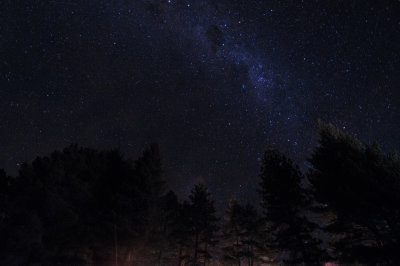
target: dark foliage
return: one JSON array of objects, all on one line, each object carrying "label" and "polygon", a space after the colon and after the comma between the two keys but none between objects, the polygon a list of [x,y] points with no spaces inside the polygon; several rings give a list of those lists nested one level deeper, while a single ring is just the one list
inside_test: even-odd
[{"label": "dark foliage", "polygon": [[101,264],[113,257],[117,263],[119,259],[124,259],[128,252],[124,247],[132,245],[134,241],[141,239],[149,229],[148,223],[152,216],[153,199],[157,198],[160,166],[158,153],[152,145],[135,164],[123,158],[117,150],[99,152],[95,150],[79,148],[73,145],[60,152],[56,151],[48,157],[37,158],[30,164],[23,164],[17,177],[12,179],[1,176],[2,187],[7,191],[6,196],[5,207],[2,206],[3,216],[1,231],[4,246],[1,246],[2,264],[13,265],[26,264],[38,261],[49,265],[59,263],[90,263]]},{"label": "dark foliage", "polygon": [[260,192],[262,199],[262,205],[267,224],[267,227],[272,237],[266,241],[270,249],[279,251],[276,260],[280,261],[284,261],[289,264],[297,264],[301,262],[306,262],[310,264],[318,263],[322,255],[318,250],[318,241],[313,237],[312,230],[315,226],[306,218],[306,208],[309,203],[305,195],[305,191],[301,184],[304,178],[297,166],[293,165],[290,159],[286,158],[283,154],[269,146],[268,146],[265,151],[262,163],[261,174]]},{"label": "dark foliage", "polygon": [[310,179],[315,189],[316,199],[326,205],[326,211],[334,212],[335,218],[326,226],[326,230],[333,235],[335,240],[332,245],[338,258],[342,261],[348,263],[358,262],[376,264],[374,263],[391,264],[396,265],[400,263],[399,247],[400,181],[400,160],[396,154],[387,155],[383,153],[378,144],[366,145],[351,136],[340,131],[329,124],[320,123],[320,145],[316,148],[310,161],[314,167],[310,175]]},{"label": "dark foliage", "polygon": [[331,126],[320,122],[320,143],[309,160],[312,165],[307,175],[303,175],[297,166],[282,153],[268,146],[265,151],[261,167],[259,192],[261,196],[262,215],[250,204],[241,204],[232,199],[227,210],[220,232],[213,202],[206,186],[200,183],[194,186],[187,201],[180,202],[174,192],[165,193],[166,185],[162,178],[161,156],[157,145],[151,144],[136,161],[123,158],[118,150],[100,151],[71,145],[63,150],[22,165],[16,178],[8,176],[4,170],[0,170],[0,265],[174,265],[185,266],[212,265],[217,261],[226,265],[261,265],[265,263],[283,263],[287,265],[320,265],[327,261],[334,261],[347,264],[358,263],[373,265],[400,265],[400,157],[395,153],[386,155],[375,142],[369,146]]},{"label": "dark foliage", "polygon": [[240,205],[233,197],[230,202],[225,217],[225,222],[222,228],[223,239],[222,248],[224,257],[224,261],[232,265],[247,265],[252,266],[264,262],[263,255],[265,255],[266,251],[264,247],[264,242],[266,238],[265,226],[265,222],[252,205],[248,204],[244,206]]},{"label": "dark foliage", "polygon": [[215,232],[218,230],[217,221],[215,214],[214,202],[210,199],[210,195],[205,185],[201,184],[197,184],[192,190],[190,196],[189,195],[190,203],[183,205],[186,210],[187,217],[186,220],[189,226],[184,226],[189,229],[189,241],[187,245],[190,265],[203,265],[211,259],[210,249],[216,244],[214,237]]}]

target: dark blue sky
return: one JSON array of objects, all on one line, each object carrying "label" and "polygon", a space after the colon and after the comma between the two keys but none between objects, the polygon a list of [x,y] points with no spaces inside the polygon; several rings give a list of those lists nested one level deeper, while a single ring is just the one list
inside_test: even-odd
[{"label": "dark blue sky", "polygon": [[21,163],[73,143],[96,148],[119,148],[128,156],[136,157],[149,142],[156,141],[160,144],[164,159],[165,176],[171,187],[181,195],[187,193],[200,176],[205,179],[216,199],[222,204],[233,194],[244,200],[253,199],[258,182],[259,159],[267,142],[273,143],[302,167],[312,148],[317,144],[316,121],[320,118],[356,135],[365,142],[377,140],[389,151],[400,147],[400,1],[217,1],[205,0],[191,1],[171,0],[155,1],[127,0],[59,1],[7,0],[2,2],[0,11],[0,166],[14,174]]}]

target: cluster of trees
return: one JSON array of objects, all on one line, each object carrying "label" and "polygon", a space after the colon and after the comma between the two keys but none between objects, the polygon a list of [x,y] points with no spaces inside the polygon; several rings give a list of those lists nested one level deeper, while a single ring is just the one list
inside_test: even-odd
[{"label": "cluster of trees", "polygon": [[165,183],[161,177],[161,161],[158,146],[153,144],[135,161],[124,159],[118,150],[102,151],[78,147],[74,145],[53,153],[49,157],[37,158],[31,164],[23,163],[17,177],[8,177],[3,170],[0,175],[0,265],[140,265],[191,264],[206,263],[211,257],[209,252],[214,244],[213,234],[218,229],[214,206],[206,187],[200,183],[194,187],[188,201],[179,203],[176,195],[172,192],[165,193]]},{"label": "cluster of trees", "polygon": [[0,170],[0,265],[244,265],[266,265],[283,263],[287,265],[321,265],[329,261],[345,264],[358,263],[372,265],[400,265],[400,160],[396,153],[385,154],[375,142],[369,146],[328,124],[319,123],[320,142],[309,160],[311,167],[303,174],[296,165],[282,153],[270,146],[266,147],[261,167],[259,190],[261,202],[255,205],[243,204],[232,198],[222,220],[217,218],[213,202],[206,186],[200,182],[194,186],[187,200],[181,202],[172,191],[167,192],[162,177],[161,159],[158,146],[153,144],[135,161],[124,158],[118,150],[100,151],[78,147],[74,145],[22,165],[16,178],[8,176]]}]

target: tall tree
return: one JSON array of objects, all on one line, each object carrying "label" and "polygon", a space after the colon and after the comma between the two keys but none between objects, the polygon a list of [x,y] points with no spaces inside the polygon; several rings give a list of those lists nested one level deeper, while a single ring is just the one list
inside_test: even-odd
[{"label": "tall tree", "polygon": [[221,229],[222,229],[223,238],[222,247],[224,256],[224,260],[229,263],[234,264],[241,266],[242,264],[242,254],[243,246],[241,242],[241,236],[242,230],[240,221],[241,211],[241,206],[237,202],[236,198],[231,198],[228,208],[225,215],[225,222]]},{"label": "tall tree", "polygon": [[181,205],[179,203],[176,194],[171,191],[160,198],[160,202],[158,208],[157,218],[159,219],[152,227],[152,231],[147,240],[148,242],[148,249],[152,251],[150,256],[156,259],[151,260],[153,265],[170,265],[177,256],[176,251],[179,247],[180,238],[176,236],[177,230],[183,230],[183,228],[177,226],[179,223]]},{"label": "tall tree", "polygon": [[159,147],[157,143],[152,143],[148,148],[144,150],[142,156],[135,161],[135,171],[137,175],[147,188],[147,192],[152,200],[154,205],[156,205],[157,201],[162,195],[165,189],[165,181],[161,178],[162,171],[162,167],[161,156]]},{"label": "tall tree", "polygon": [[313,254],[319,242],[311,236],[311,232],[314,226],[306,218],[304,210],[308,203],[301,184],[303,177],[297,166],[293,165],[292,161],[280,152],[274,149],[270,146],[267,146],[263,158],[260,176],[261,177],[260,192],[262,200],[262,204],[268,227],[273,236],[271,240],[268,244],[270,248],[280,252],[280,259],[289,263],[296,263],[308,261],[318,264],[317,257]]},{"label": "tall tree", "polygon": [[235,198],[231,198],[225,217],[225,222],[222,228],[223,239],[222,248],[224,256],[224,260],[229,263],[239,265],[237,266],[246,265],[252,266],[256,263],[264,262],[263,257],[265,255],[265,251],[263,247],[263,242],[265,235],[265,229],[264,222],[254,207],[248,204],[244,206],[238,204]]},{"label": "tall tree", "polygon": [[[130,247],[138,243],[143,243],[147,232],[152,228],[161,227],[150,214],[156,214],[162,191],[160,157],[157,149],[153,144],[135,164],[124,158],[118,150],[100,151],[71,145],[62,151],[53,152],[50,156],[38,157],[31,163],[26,163],[21,166],[18,176],[11,181],[0,173],[0,182],[6,184],[7,198],[11,204],[3,227],[0,221],[0,233],[5,243],[5,248],[0,250],[0,254],[7,253],[7,260],[1,260],[6,256],[0,256],[0,264],[11,265],[13,260],[19,265],[37,262],[48,264],[66,263],[73,264],[99,264],[111,261],[116,264],[128,257],[136,257],[130,255]],[[3,194],[4,186],[0,186],[0,194]]]},{"label": "tall tree", "polygon": [[255,207],[249,204],[242,207],[241,221],[240,221],[242,229],[242,242],[245,248],[244,253],[244,257],[248,264],[248,266],[252,266],[256,263],[261,263],[266,261],[262,258],[266,255],[266,250],[264,246],[263,240],[269,237],[267,232],[265,230],[265,224],[264,219],[260,216]]},{"label": "tall tree", "polygon": [[327,205],[327,209],[335,214],[333,221],[326,227],[326,231],[337,237],[332,246],[336,251],[338,258],[345,263],[361,262],[370,263],[384,263],[395,264],[399,263],[399,257],[394,250],[399,248],[398,230],[399,226],[400,174],[400,164],[397,156],[386,156],[376,143],[369,145],[364,144],[354,137],[339,130],[332,125],[319,122],[320,144],[315,150],[310,160],[313,166],[309,178],[315,189],[316,200]]},{"label": "tall tree", "polygon": [[180,266],[186,262],[190,262],[191,255],[192,251],[192,245],[193,247],[192,240],[193,230],[191,221],[191,217],[192,209],[190,205],[186,200],[181,204],[179,206],[179,210],[177,215],[172,226],[172,236],[173,240],[175,240],[177,244],[177,248],[175,254],[176,259],[177,257],[177,265]]},{"label": "tall tree", "polygon": [[215,232],[218,230],[217,222],[218,220],[215,215],[215,210],[214,203],[210,198],[210,194],[204,184],[197,184],[193,188],[189,197],[190,201],[189,205],[187,205],[188,219],[185,220],[189,223],[190,232],[192,237],[190,246],[191,246],[192,253],[190,257],[190,265],[199,266],[201,262],[205,265],[207,261],[211,258],[210,248],[216,244],[214,237]]}]

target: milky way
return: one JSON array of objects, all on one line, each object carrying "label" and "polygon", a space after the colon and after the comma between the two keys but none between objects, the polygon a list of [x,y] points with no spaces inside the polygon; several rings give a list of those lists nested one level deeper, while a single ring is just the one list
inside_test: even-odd
[{"label": "milky way", "polygon": [[0,125],[1,129],[0,166],[15,174],[20,163],[62,148],[72,143],[99,148],[119,147],[126,156],[136,157],[151,140],[160,144],[164,160],[164,175],[172,189],[184,197],[198,178],[204,178],[220,207],[235,193],[241,201],[254,200],[258,181],[259,161],[265,145],[270,142],[284,151],[305,170],[307,157],[317,143],[316,122],[319,117],[367,141],[378,140],[387,151],[399,147],[400,61],[400,10],[398,1],[236,1],[125,1],[33,1],[5,1],[0,16],[0,74]]}]

